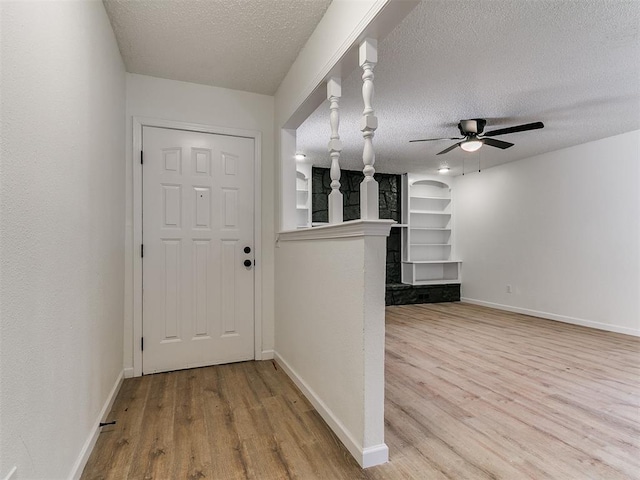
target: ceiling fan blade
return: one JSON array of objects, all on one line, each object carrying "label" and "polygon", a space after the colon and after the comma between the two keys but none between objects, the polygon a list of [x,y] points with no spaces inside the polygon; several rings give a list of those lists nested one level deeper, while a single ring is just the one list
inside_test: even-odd
[{"label": "ceiling fan blade", "polygon": [[460,145],[460,143],[457,143],[453,145],[442,151],[436,154],[439,155],[444,154],[449,152],[451,151]]},{"label": "ceiling fan blade", "polygon": [[414,140],[410,140],[409,143],[418,142],[430,141],[447,140],[460,140],[464,138],[434,138],[432,139],[424,139]]},{"label": "ceiling fan blade", "polygon": [[489,137],[507,134],[525,131],[544,128],[544,124],[541,122],[533,122],[535,123],[524,124],[491,131],[483,133],[483,137]]},{"label": "ceiling fan blade", "polygon": [[484,144],[502,149],[506,149],[509,148],[515,144],[511,143],[500,140],[489,138],[483,138],[482,141]]}]

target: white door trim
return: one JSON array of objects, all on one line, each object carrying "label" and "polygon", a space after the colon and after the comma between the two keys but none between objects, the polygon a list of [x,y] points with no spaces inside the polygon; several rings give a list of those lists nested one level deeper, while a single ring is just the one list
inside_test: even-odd
[{"label": "white door trim", "polygon": [[256,360],[262,360],[262,290],[261,199],[261,132],[257,131],[197,124],[168,120],[134,116],[133,121],[132,172],[133,188],[133,339],[133,376],[142,376],[142,353],[140,341],[142,337],[142,259],[140,249],[142,242],[142,167],[140,161],[140,153],[142,149],[142,130],[144,126],[155,127],[249,138],[253,139],[255,148],[254,189],[254,249],[255,253],[254,280],[254,293],[255,297],[254,316],[254,351]]}]

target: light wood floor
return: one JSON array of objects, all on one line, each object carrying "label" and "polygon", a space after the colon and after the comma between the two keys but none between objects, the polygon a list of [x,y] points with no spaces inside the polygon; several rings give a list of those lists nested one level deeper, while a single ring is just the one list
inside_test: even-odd
[{"label": "light wood floor", "polygon": [[392,307],[387,308],[386,404],[386,441],[390,448],[390,463],[362,471],[287,377],[273,362],[251,362],[183,371],[125,380],[109,419],[117,420],[116,426],[104,427],[84,472],[82,479],[331,479],[603,479],[640,479],[640,356],[640,339],[474,306],[456,303]]}]

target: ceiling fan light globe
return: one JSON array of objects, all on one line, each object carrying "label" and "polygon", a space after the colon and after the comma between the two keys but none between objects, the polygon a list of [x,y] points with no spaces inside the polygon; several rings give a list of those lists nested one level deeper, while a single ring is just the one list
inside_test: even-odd
[{"label": "ceiling fan light globe", "polygon": [[438,172],[442,174],[446,173],[450,171],[449,167],[445,166],[439,168]]},{"label": "ceiling fan light globe", "polygon": [[471,152],[477,151],[483,145],[482,141],[478,140],[471,140],[460,143],[460,146],[464,151]]}]

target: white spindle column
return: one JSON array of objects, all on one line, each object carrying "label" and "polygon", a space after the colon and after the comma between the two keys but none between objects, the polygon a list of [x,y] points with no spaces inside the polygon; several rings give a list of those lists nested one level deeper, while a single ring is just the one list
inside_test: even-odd
[{"label": "white spindle column", "polygon": [[361,120],[361,129],[364,140],[363,159],[364,167],[363,172],[365,177],[360,186],[361,219],[374,220],[379,219],[379,193],[378,184],[373,177],[374,173],[375,154],[372,141],[378,125],[378,121],[373,109],[372,104],[374,93],[374,86],[373,81],[374,77],[373,70],[377,62],[377,39],[365,39],[359,46],[359,63],[364,72],[362,76],[363,82],[362,93],[364,104],[363,116]]},{"label": "white spindle column", "polygon": [[337,77],[331,77],[327,83],[327,97],[330,103],[330,118],[331,134],[328,148],[331,159],[331,166],[330,170],[331,184],[332,191],[329,195],[328,212],[330,224],[343,223],[343,196],[339,189],[340,187],[340,170],[339,159],[343,146],[339,134],[339,100],[341,96],[341,79]]}]

